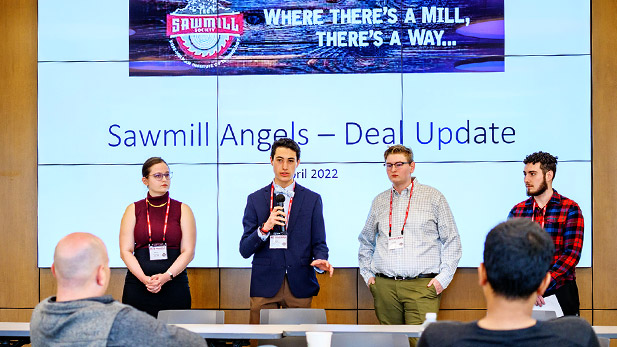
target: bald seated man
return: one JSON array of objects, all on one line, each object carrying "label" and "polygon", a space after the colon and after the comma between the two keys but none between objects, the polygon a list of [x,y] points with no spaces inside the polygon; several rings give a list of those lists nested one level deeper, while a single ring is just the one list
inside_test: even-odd
[{"label": "bald seated man", "polygon": [[110,296],[105,294],[110,278],[109,262],[106,247],[100,238],[88,233],[72,233],[61,239],[55,249],[54,260],[51,270],[57,281],[57,296],[47,298],[37,305],[32,315],[30,330],[32,346],[60,345],[65,346],[128,346],[132,345],[151,346],[207,346],[206,341],[198,335],[183,329],[162,323],[147,314],[116,301]]}]

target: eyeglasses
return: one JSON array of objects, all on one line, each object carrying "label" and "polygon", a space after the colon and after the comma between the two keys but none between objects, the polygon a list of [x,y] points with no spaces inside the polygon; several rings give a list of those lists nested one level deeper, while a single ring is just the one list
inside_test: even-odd
[{"label": "eyeglasses", "polygon": [[395,163],[384,163],[383,165],[389,170],[390,170],[394,167],[396,167],[398,169],[400,169],[403,165],[407,164],[411,164],[413,162],[397,162]]},{"label": "eyeglasses", "polygon": [[170,173],[157,173],[149,175],[150,176],[154,177],[157,181],[162,181],[163,179],[164,178],[168,180],[170,180],[172,177],[173,172],[168,172]]}]

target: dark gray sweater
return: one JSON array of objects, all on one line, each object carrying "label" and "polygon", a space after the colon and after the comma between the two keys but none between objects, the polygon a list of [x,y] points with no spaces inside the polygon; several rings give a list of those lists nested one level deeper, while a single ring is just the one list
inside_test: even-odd
[{"label": "dark gray sweater", "polygon": [[495,331],[480,328],[476,322],[464,323],[447,321],[432,323],[424,330],[418,343],[418,347],[437,346],[441,347],[454,346],[480,346],[510,346],[514,347],[537,346],[552,346],[567,347],[572,346],[599,347],[599,342],[592,328],[584,319],[569,316],[547,321],[538,321],[534,326],[524,329]]},{"label": "dark gray sweater", "polygon": [[162,323],[147,314],[116,301],[110,296],[103,296],[79,300],[62,302],[56,302],[54,297],[47,298],[37,305],[32,315],[30,330],[32,346],[131,346],[135,345],[150,346],[207,346],[205,340],[198,335],[183,329]]}]

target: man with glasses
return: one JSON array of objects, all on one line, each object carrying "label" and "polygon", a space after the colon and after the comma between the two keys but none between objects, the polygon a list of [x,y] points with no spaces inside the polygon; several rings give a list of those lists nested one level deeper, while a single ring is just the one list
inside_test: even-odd
[{"label": "man with glasses", "polygon": [[445,197],[437,189],[419,183],[418,179],[411,176],[415,168],[412,150],[400,144],[388,148],[384,154],[386,172],[393,186],[380,194],[374,199],[365,225],[359,237],[360,246],[358,255],[360,272],[373,295],[376,315],[381,324],[390,325],[398,325],[402,324],[421,325],[427,312],[438,312],[442,292],[451,282],[461,255],[461,242],[453,216]]}]

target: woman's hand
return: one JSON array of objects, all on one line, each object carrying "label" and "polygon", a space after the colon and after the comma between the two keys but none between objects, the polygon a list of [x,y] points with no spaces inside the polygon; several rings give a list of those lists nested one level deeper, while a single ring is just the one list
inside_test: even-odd
[{"label": "woman's hand", "polygon": [[143,281],[144,285],[146,286],[147,290],[153,293],[157,293],[159,292],[161,287],[158,282],[153,281],[153,277],[155,276],[146,276],[145,281]]},{"label": "woman's hand", "polygon": [[156,274],[150,277],[149,282],[146,284],[147,290],[153,293],[158,293],[161,289],[162,285],[163,285],[171,280],[171,276],[167,273],[163,273],[165,274]]}]

